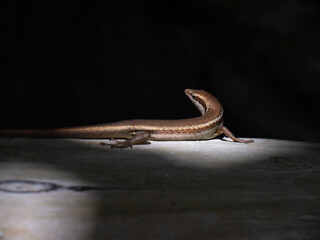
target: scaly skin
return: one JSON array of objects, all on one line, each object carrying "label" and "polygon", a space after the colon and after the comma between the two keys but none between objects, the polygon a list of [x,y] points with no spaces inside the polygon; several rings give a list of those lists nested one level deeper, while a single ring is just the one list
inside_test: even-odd
[{"label": "scaly skin", "polygon": [[205,140],[214,138],[220,134],[224,134],[236,142],[249,143],[254,140],[245,140],[236,138],[223,124],[223,108],[217,98],[203,90],[198,90],[186,89],[185,93],[201,112],[201,116],[193,118],[174,120],[143,120],[139,119],[133,120],[128,120],[98,125],[78,127],[62,128],[42,130],[33,129],[27,130],[0,130],[0,137],[19,137],[42,138],[70,138],[93,139],[128,139],[124,141],[119,141],[114,144],[104,144],[116,147],[129,147],[136,144],[146,143],[150,140],[163,141],[186,140]]}]

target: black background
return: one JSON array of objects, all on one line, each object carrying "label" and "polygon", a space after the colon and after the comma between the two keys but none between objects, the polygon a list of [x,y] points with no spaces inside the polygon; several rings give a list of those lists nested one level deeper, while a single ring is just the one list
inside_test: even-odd
[{"label": "black background", "polygon": [[319,1],[292,0],[246,1],[217,0],[195,1],[78,1],[74,3],[59,1],[18,2],[3,0],[1,4],[1,28],[0,49],[1,53],[0,128],[45,128],[105,123],[113,121],[136,118],[168,119],[192,117],[200,114],[184,94],[184,88],[204,89],[218,97],[225,108],[225,123],[237,136],[287,139],[309,141],[320,141],[319,121],[320,59],[320,10]]}]

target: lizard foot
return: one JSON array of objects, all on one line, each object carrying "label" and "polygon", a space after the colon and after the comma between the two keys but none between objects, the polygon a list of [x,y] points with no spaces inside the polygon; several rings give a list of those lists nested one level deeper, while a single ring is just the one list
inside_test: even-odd
[{"label": "lizard foot", "polygon": [[135,133],[134,131],[133,137],[129,139],[121,141],[116,141],[116,143],[110,143],[112,144],[102,142],[99,144],[109,146],[112,148],[124,148],[131,147],[131,149],[133,145],[144,144],[150,144],[150,142],[148,142],[148,138],[149,139],[151,135],[149,132],[145,131],[136,131]]}]

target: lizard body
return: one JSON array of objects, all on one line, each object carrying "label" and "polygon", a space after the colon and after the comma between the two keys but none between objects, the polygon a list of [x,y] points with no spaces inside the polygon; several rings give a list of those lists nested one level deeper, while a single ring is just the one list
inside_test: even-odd
[{"label": "lizard body", "polygon": [[148,143],[148,140],[164,141],[185,140],[206,140],[214,138],[221,134],[224,134],[236,142],[249,143],[254,140],[245,140],[236,138],[223,124],[223,108],[217,98],[205,91],[199,90],[186,89],[185,93],[201,112],[201,116],[193,118],[174,120],[149,120],[145,119],[127,120],[104,124],[90,126],[63,128],[40,130],[33,129],[27,130],[0,130],[0,136],[7,137],[62,138],[101,139],[127,139],[123,141],[118,141],[114,144],[104,144],[116,147],[128,147],[137,144]]}]

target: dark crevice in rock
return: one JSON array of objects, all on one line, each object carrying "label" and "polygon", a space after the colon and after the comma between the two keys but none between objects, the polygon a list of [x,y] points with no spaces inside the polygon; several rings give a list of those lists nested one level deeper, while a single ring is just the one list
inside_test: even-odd
[{"label": "dark crevice in rock", "polygon": [[84,186],[71,186],[61,185],[49,182],[36,181],[28,180],[6,180],[4,181],[0,181],[0,192],[13,193],[41,193],[54,191],[61,190],[66,190],[79,192],[92,191],[119,191],[138,190],[134,188],[118,187],[106,187]]}]

